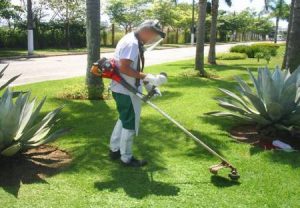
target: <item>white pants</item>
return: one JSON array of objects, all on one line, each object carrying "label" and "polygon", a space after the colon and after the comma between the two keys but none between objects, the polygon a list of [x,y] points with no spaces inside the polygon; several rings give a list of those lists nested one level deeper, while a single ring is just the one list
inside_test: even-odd
[{"label": "white pants", "polygon": [[119,150],[120,150],[121,156],[121,160],[124,162],[129,162],[132,157],[132,149],[133,139],[135,135],[135,131],[133,130],[124,129],[122,126],[122,124],[121,120],[118,120],[113,130],[110,140],[110,147],[111,151],[115,152]]}]

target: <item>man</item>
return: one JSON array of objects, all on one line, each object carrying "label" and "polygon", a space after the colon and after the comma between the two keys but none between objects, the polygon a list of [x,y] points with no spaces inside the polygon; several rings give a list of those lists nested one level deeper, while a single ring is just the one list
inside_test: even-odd
[{"label": "man", "polygon": [[[165,37],[165,36],[158,22],[154,20],[148,20],[141,24],[136,31],[125,35],[118,43],[115,51],[114,58],[118,67],[122,77],[131,85],[137,88],[141,93],[143,83],[147,91],[151,90],[153,86],[158,86],[166,81],[166,77],[162,75],[143,74],[144,60],[144,51],[143,44],[153,43],[159,37],[160,39]],[[132,156],[132,151],[133,137],[138,134],[141,108],[141,100],[131,93],[121,85],[115,81],[112,81],[111,86],[113,97],[116,103],[119,116],[119,118],[113,130],[110,141],[110,156],[112,160],[121,159],[121,163],[127,166],[136,167],[141,167],[148,163],[144,160],[139,160]],[[161,95],[160,91],[156,87],[156,95]]]}]

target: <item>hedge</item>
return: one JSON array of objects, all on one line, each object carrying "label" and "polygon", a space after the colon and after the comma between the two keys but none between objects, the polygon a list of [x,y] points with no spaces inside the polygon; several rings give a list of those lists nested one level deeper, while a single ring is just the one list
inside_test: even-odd
[{"label": "hedge", "polygon": [[233,46],[230,50],[230,52],[241,53],[246,53],[249,58],[254,58],[256,53],[268,53],[272,56],[276,56],[277,54],[277,50],[280,46],[278,44],[270,43],[256,43],[258,44],[246,45],[239,45]]},{"label": "hedge", "polygon": [[217,54],[216,59],[221,60],[235,60],[246,59],[248,57],[247,54],[243,53],[235,53],[231,52],[229,53],[223,53]]}]

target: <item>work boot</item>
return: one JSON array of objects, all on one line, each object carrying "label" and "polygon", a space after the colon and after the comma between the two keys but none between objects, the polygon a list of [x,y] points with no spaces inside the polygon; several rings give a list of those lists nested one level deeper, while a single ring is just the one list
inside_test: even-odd
[{"label": "work boot", "polygon": [[120,150],[113,152],[115,151],[110,150],[109,152],[109,156],[111,160],[115,160],[120,159],[121,156],[120,151]]},{"label": "work boot", "polygon": [[121,163],[125,166],[132,167],[141,167],[147,165],[147,161],[145,160],[139,160],[133,157],[132,157],[129,162],[123,162],[121,159]]}]

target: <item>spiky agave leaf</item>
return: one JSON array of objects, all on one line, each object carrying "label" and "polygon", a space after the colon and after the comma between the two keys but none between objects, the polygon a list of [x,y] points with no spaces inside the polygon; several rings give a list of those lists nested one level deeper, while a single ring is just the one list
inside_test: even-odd
[{"label": "spiky agave leaf", "polygon": [[212,111],[214,112],[211,112],[207,113],[204,115],[209,115],[219,117],[232,117],[237,119],[242,120],[249,122],[254,122],[253,119],[250,118],[246,116],[230,112]]},{"label": "spiky agave leaf", "polygon": [[9,88],[4,93],[2,98],[0,101],[0,126],[3,137],[1,142],[5,145],[3,146],[9,145],[15,137],[17,132],[21,108],[13,103],[12,92]]},{"label": "spiky agave leaf", "polygon": [[[10,84],[14,81],[20,76],[22,75],[20,74],[18,75],[17,75],[11,78],[7,81],[1,86],[0,87],[0,91],[4,89]],[[4,74],[4,71],[8,68],[9,64],[6,65],[1,69],[0,74],[0,78],[2,78]]]},{"label": "spiky agave leaf", "polygon": [[20,151],[22,147],[21,143],[15,143],[1,151],[1,155],[8,157],[12,156],[19,152]]},{"label": "spiky agave leaf", "polygon": [[1,79],[4,75],[4,71],[8,68],[9,64],[7,64],[4,66],[3,67],[0,72],[0,77]]},{"label": "spiky agave leaf", "polygon": [[51,130],[55,125],[58,119],[56,118],[58,113],[60,112],[63,106],[56,109],[50,112],[44,117],[39,121],[37,121],[38,116],[41,109],[45,101],[45,98],[40,102],[36,108],[34,108],[36,99],[30,100],[30,93],[20,94],[14,103],[13,98],[13,92],[8,88],[4,93],[2,98],[0,100],[0,154],[6,156],[11,156],[22,150],[29,148],[38,146],[46,143],[52,141],[60,136],[64,135],[67,131],[64,129],[59,130],[51,134]]},{"label": "spiky agave leaf", "polygon": [[39,134],[44,131],[44,129],[51,125],[55,120],[54,119],[56,115],[60,112],[63,107],[59,107],[53,111],[48,113],[41,121],[33,125],[24,132],[23,133],[17,140],[22,141],[20,142],[25,143],[29,140],[32,139],[35,135]]},{"label": "spiky agave leaf", "polygon": [[60,137],[65,135],[66,134],[70,132],[70,129],[64,128],[66,129],[61,129],[54,132],[48,136],[43,138],[39,140],[34,141],[30,141],[24,145],[27,147],[27,148],[40,146],[41,145],[51,142]]},{"label": "spiky agave leaf", "polygon": [[248,70],[249,75],[255,90],[254,92],[245,81],[238,77],[236,79],[238,86],[239,95],[225,89],[220,89],[228,98],[218,98],[219,105],[230,112],[213,112],[209,115],[220,116],[230,116],[250,122],[254,121],[256,123],[263,126],[272,125],[276,128],[290,131],[296,128],[300,129],[300,67],[291,74],[287,71],[282,71],[277,67],[272,74],[268,68],[258,69],[258,74],[256,78],[250,70]]}]

